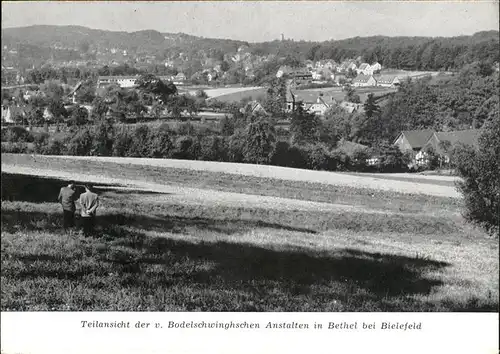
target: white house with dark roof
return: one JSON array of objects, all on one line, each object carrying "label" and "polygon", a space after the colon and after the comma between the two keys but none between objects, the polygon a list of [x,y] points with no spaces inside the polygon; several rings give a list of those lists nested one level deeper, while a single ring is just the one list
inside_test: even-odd
[{"label": "white house with dark roof", "polygon": [[375,86],[377,85],[377,81],[375,79],[372,75],[358,75],[357,77],[353,79],[352,85],[355,87],[368,87]]},{"label": "white house with dark roof", "polygon": [[323,116],[330,106],[330,104],[326,102],[323,98],[324,97],[319,96],[316,101],[316,102],[309,104],[309,106],[307,109],[308,112],[319,116]]},{"label": "white house with dark roof", "polygon": [[397,76],[394,76],[383,75],[375,77],[377,84],[377,86],[386,87],[394,87],[400,84],[400,81]]}]

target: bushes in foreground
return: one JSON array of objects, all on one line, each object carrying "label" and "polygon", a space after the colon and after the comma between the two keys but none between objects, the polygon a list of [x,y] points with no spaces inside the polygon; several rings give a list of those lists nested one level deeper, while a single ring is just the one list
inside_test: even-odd
[{"label": "bushes in foreground", "polygon": [[287,141],[279,141],[273,125],[263,120],[248,123],[245,129],[237,129],[230,135],[202,134],[187,123],[174,131],[164,125],[157,129],[147,125],[138,125],[134,127],[117,126],[104,122],[94,126],[81,127],[71,132],[57,134],[52,136],[47,133],[33,133],[19,130],[3,135],[9,142],[2,143],[2,152],[21,153],[31,152],[26,141],[31,141],[32,151],[39,154],[56,155],[137,157],[183,159],[228,162],[244,162],[307,169],[333,171],[374,171],[385,172],[404,171],[406,161],[393,148],[382,148],[377,151],[379,158],[378,165],[368,167],[367,162],[369,155],[365,150],[349,155],[340,150],[332,149],[331,144],[318,142],[294,143]]},{"label": "bushes in foreground", "polygon": [[466,219],[479,224],[498,236],[500,232],[500,120],[494,120],[487,125],[485,131],[479,140],[479,150],[474,150],[473,148],[465,146],[458,146],[453,153],[453,157],[455,168],[462,180],[457,184],[464,197],[465,207],[465,211],[464,215]]}]

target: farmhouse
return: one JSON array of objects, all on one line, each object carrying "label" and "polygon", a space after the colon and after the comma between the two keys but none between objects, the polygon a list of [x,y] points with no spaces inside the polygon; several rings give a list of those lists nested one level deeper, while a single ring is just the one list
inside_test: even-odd
[{"label": "farmhouse", "polygon": [[181,72],[182,73],[179,73],[172,78],[174,84],[179,85],[179,84],[183,84],[186,80],[187,79],[185,74]]},{"label": "farmhouse", "polygon": [[377,82],[372,75],[360,75],[353,79],[352,85],[355,87],[365,87],[376,86],[377,84]]},{"label": "farmhouse", "polygon": [[413,130],[411,131],[402,131],[394,141],[393,144],[399,148],[402,153],[410,152],[414,159],[416,155],[424,146],[435,132],[432,130]]},{"label": "farmhouse", "polygon": [[341,65],[337,67],[337,71],[342,72],[346,72],[350,70],[356,70],[357,68],[357,66],[354,60],[349,60],[342,62],[342,64]]},{"label": "farmhouse", "polygon": [[386,87],[392,87],[396,86],[400,84],[400,81],[397,76],[379,76],[377,77],[376,78],[377,86]]},{"label": "farmhouse", "polygon": [[330,106],[330,104],[326,103],[324,99],[320,96],[319,96],[316,101],[315,103],[310,104],[308,108],[307,109],[308,112],[319,116],[323,116]]},{"label": "farmhouse", "polygon": [[417,161],[421,163],[427,160],[428,151],[432,149],[437,155],[444,157],[444,162],[449,162],[450,153],[454,147],[460,144],[471,146],[477,148],[478,146],[479,138],[482,132],[482,129],[472,129],[468,130],[443,132],[434,132],[415,157]]},{"label": "farmhouse", "polygon": [[291,112],[295,110],[300,102],[304,110],[317,115],[323,115],[330,106],[335,103],[334,97],[326,92],[319,93],[314,91],[295,91],[289,90],[287,93],[287,112]]}]

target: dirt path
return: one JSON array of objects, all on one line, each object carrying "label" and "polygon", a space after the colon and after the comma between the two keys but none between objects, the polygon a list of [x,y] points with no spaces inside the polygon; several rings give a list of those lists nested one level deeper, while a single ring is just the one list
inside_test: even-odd
[{"label": "dirt path", "polygon": [[[420,194],[447,197],[459,198],[460,195],[454,186],[414,182],[410,176],[407,180],[392,180],[384,179],[384,173],[379,176],[356,174],[348,174],[324,171],[317,171],[273,166],[218,162],[163,159],[137,158],[67,156],[49,156],[53,158],[87,160],[122,164],[143,165],[159,167],[234,174],[257,177],[326,184],[359,188],[365,188],[399,192],[409,194]],[[433,177],[427,177],[426,181],[432,181]],[[439,176],[438,180],[442,181],[444,176]]]},{"label": "dirt path", "polygon": [[41,169],[2,164],[2,172],[48,177],[69,180],[77,180],[97,184],[108,184],[115,185],[117,189],[138,189],[157,192],[166,194],[162,195],[151,196],[153,202],[163,202],[169,204],[176,204],[201,205],[209,207],[214,207],[221,205],[232,207],[241,207],[280,210],[328,211],[333,212],[358,212],[372,214],[397,214],[394,212],[367,208],[360,206],[316,202],[285,198],[244,194],[186,187],[172,186],[154,183],[89,174],[84,175],[70,172]]}]

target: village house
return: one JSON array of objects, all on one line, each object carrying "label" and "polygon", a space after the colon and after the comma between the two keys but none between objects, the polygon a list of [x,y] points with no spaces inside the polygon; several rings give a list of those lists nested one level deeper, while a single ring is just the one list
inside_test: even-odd
[{"label": "village house", "polygon": [[371,71],[371,66],[367,63],[362,63],[356,70],[357,74],[360,75],[360,74],[367,75],[372,75],[373,73],[372,69]]},{"label": "village house", "polygon": [[352,85],[355,87],[370,87],[375,86],[377,85],[377,81],[375,79],[372,75],[358,75],[357,77],[353,79]]},{"label": "village house", "polygon": [[318,70],[314,70],[312,71],[311,72],[313,81],[314,80],[320,80],[322,79],[322,75],[320,71]]},{"label": "village house", "polygon": [[342,64],[341,65],[337,67],[337,71],[343,73],[347,72],[350,70],[356,70],[357,68],[357,66],[354,60],[349,60],[342,62]]},{"label": "village house", "polygon": [[450,154],[454,147],[459,144],[468,145],[477,148],[478,146],[479,138],[482,132],[482,129],[471,129],[469,130],[442,132],[434,132],[415,157],[417,164],[423,164],[427,162],[429,149],[431,149],[439,156],[443,157],[443,162],[448,163],[450,159]]},{"label": "village house", "polygon": [[383,75],[375,77],[377,84],[377,86],[386,87],[394,87],[400,84],[400,81],[397,76],[392,76]]},{"label": "village house", "polygon": [[286,76],[293,80],[298,84],[304,84],[311,83],[313,79],[313,74],[306,68],[292,68],[288,66],[281,66],[277,72],[275,77],[280,78]]},{"label": "village house", "polygon": [[402,153],[409,153],[414,160],[418,153],[424,146],[435,132],[432,130],[412,130],[410,131],[402,131],[396,138],[393,143],[393,145],[397,146]]},{"label": "village house", "polygon": [[327,111],[329,107],[336,103],[335,98],[327,93],[320,93],[312,91],[293,91],[289,89],[286,96],[287,105],[286,112],[292,112],[297,109],[298,104],[301,103],[302,108],[306,111],[317,115],[322,116]]},{"label": "village house", "polygon": [[325,112],[329,109],[331,105],[325,101],[322,96],[318,96],[316,102],[312,103],[307,107],[307,111],[318,116],[324,116]]},{"label": "village house", "polygon": [[371,69],[374,74],[376,72],[382,70],[382,65],[380,63],[376,62],[375,63],[371,65]]},{"label": "village house", "polygon": [[184,73],[179,73],[172,78],[174,84],[178,85],[182,85],[186,81],[186,77]]},{"label": "village house", "polygon": [[216,71],[209,71],[207,74],[207,79],[209,82],[217,79],[218,75]]}]

